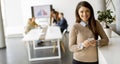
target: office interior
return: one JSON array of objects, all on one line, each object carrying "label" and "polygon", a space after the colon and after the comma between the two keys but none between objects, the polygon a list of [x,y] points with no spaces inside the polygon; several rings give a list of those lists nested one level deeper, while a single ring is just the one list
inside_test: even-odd
[{"label": "office interior", "polygon": [[[93,6],[95,18],[97,19],[97,11],[101,10],[105,10],[110,9],[113,11],[113,15],[115,16],[115,21],[110,25],[112,29],[112,35],[110,39],[110,45],[107,46],[109,47],[99,48],[100,56],[100,64],[119,64],[120,62],[119,60],[120,56],[120,55],[118,55],[120,52],[119,50],[118,50],[120,46],[119,47],[120,35],[120,10],[119,3],[120,5],[120,0],[0,0],[0,64],[72,64],[72,54],[69,50],[68,48],[69,38],[69,31],[74,23],[75,23],[75,9],[78,2],[83,1],[87,1]],[[26,26],[28,19],[32,17],[31,7],[34,6],[42,6],[45,5],[52,5],[55,10],[59,11],[64,13],[64,17],[67,19],[68,27],[68,32],[63,35],[62,36],[62,41],[64,42],[65,48],[65,52],[62,51],[62,48],[60,53],[61,57],[58,59],[49,59],[45,60],[29,61],[27,50],[28,50],[25,45],[25,44],[22,40],[24,37],[24,27]],[[58,55],[57,49],[56,53],[49,52],[47,51],[52,51],[52,49],[48,50],[42,51],[37,51],[38,55],[42,56],[51,55]],[[48,26],[49,24],[49,18],[45,18],[47,19],[42,19],[48,21]],[[110,58],[115,58],[115,60],[111,59],[107,59]],[[109,54],[112,53],[116,55]],[[113,43],[114,42],[116,43]],[[42,54],[39,54],[40,53]],[[49,54],[50,53],[52,54]]]}]

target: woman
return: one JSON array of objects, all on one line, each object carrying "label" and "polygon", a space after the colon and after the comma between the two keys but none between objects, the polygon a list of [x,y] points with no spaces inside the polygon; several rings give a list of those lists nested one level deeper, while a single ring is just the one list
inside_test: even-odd
[{"label": "woman", "polygon": [[53,9],[51,12],[50,20],[51,24],[52,25],[56,25],[59,20],[59,16],[58,18],[59,13],[60,12],[56,11]]},{"label": "woman", "polygon": [[29,18],[28,23],[25,30],[25,34],[27,34],[30,30],[35,28],[39,26],[38,25],[35,21],[35,20],[34,16],[33,18]]},{"label": "woman", "polygon": [[[70,33],[69,34],[69,48],[72,53],[73,51],[73,64],[98,64],[98,59],[97,52],[98,54],[97,50],[97,46],[103,46],[108,45],[109,40],[108,39],[108,38],[105,33],[102,27],[99,22],[95,20],[94,16],[94,12],[92,7],[89,3],[85,1],[81,1],[81,2],[77,4],[79,5],[77,5],[75,13],[76,17],[76,22],[71,29]],[[99,35],[101,39],[99,40],[98,41],[98,37]]]}]

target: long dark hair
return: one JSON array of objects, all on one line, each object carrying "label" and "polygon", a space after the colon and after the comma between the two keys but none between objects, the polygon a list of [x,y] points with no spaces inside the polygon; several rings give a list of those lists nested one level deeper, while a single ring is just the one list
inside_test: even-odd
[{"label": "long dark hair", "polygon": [[87,7],[90,11],[90,17],[88,21],[89,21],[88,24],[89,27],[92,31],[95,37],[95,39],[98,39],[97,29],[96,31],[97,27],[96,29],[96,21],[94,17],[94,11],[92,7],[89,3],[85,1],[80,1],[82,2],[79,2],[76,8],[75,13],[76,19],[76,23],[80,23],[81,21],[81,19],[78,13],[79,9],[82,7]]}]

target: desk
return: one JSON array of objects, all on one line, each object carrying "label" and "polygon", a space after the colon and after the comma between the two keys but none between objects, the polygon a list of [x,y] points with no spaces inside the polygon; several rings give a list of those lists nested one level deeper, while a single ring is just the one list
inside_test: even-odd
[{"label": "desk", "polygon": [[119,52],[120,46],[120,36],[116,34],[116,33],[112,31],[112,37],[108,39],[111,41],[109,41],[109,45],[107,46],[102,47],[98,49],[99,63],[100,64],[120,64],[120,50]]},{"label": "desk", "polygon": [[48,27],[48,31],[47,29],[45,40],[50,40],[53,39],[51,40],[58,39],[62,39],[62,35],[60,29],[60,27],[56,26],[52,26]]},{"label": "desk", "polygon": [[[56,40],[57,42],[57,46],[56,46],[58,49],[58,56],[45,57],[39,58],[31,58],[30,48],[29,44],[31,40],[33,44],[33,49],[34,51],[38,49],[45,49],[50,48],[54,48],[54,46],[49,46],[37,47],[35,46],[35,42],[34,41],[39,39],[41,36],[42,35],[45,33],[42,33],[42,29],[33,29],[29,32],[28,33],[28,34],[24,36],[23,41],[29,42],[27,44],[27,48],[29,60],[30,61],[44,60],[55,59],[60,59],[61,57],[60,44],[60,40],[62,37],[62,35],[60,31],[60,28],[56,26],[49,26],[47,29],[45,37],[45,41],[47,41]],[[54,36],[53,37],[53,35],[54,35]]]},{"label": "desk", "polygon": [[111,35],[112,33],[111,38],[120,38],[120,36],[116,33],[113,31],[112,31]]},{"label": "desk", "polygon": [[[108,38],[115,38],[120,37],[118,34],[111,30],[112,32],[111,33],[111,37]],[[106,34],[108,33],[105,28],[104,30]]]}]

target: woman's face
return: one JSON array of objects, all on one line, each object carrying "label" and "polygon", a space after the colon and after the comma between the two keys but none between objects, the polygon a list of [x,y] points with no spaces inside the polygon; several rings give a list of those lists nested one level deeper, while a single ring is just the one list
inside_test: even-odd
[{"label": "woman's face", "polygon": [[86,21],[85,22],[89,20],[90,16],[90,9],[86,7],[83,7],[83,6],[79,8],[78,13],[82,21]]}]

